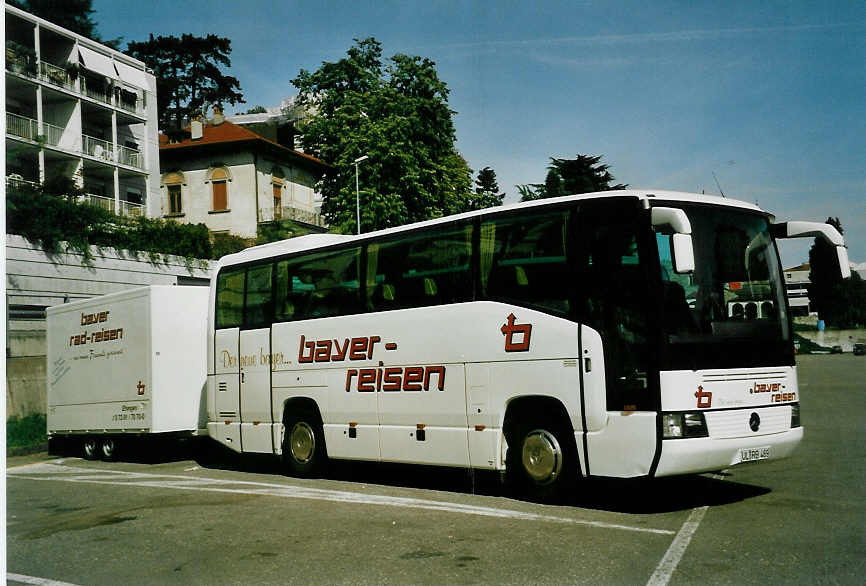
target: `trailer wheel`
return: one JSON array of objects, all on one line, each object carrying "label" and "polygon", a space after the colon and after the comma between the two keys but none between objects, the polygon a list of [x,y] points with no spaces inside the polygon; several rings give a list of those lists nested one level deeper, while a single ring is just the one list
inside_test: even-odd
[{"label": "trailer wheel", "polygon": [[112,460],[116,457],[117,449],[117,445],[114,439],[113,440],[111,437],[102,439],[101,444],[101,455],[103,459],[108,461]]},{"label": "trailer wheel", "polygon": [[299,410],[295,412],[287,412],[284,418],[282,449],[282,459],[289,473],[294,476],[305,477],[312,477],[320,473],[326,459],[323,430],[321,423],[318,418],[307,410]]},{"label": "trailer wheel", "polygon": [[576,450],[573,439],[564,427],[549,421],[542,423],[535,418],[514,422],[508,435],[508,449],[506,455],[506,478],[511,487],[521,496],[537,502],[550,503],[558,503],[563,501],[574,486],[577,476],[575,468]]},{"label": "trailer wheel", "polygon": [[89,460],[94,460],[98,457],[98,453],[99,447],[96,438],[90,437],[86,437],[83,441],[82,447],[83,455],[84,459]]}]

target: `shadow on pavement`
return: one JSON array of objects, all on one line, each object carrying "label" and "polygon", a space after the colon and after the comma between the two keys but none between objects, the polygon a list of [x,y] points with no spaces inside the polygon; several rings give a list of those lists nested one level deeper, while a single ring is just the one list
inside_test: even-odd
[{"label": "shadow on pavement", "polygon": [[[696,507],[724,505],[768,494],[771,489],[732,481],[729,474],[713,474],[654,479],[591,479],[580,483],[573,499],[563,505],[624,513],[643,514],[661,513],[691,509]],[[503,481],[499,472],[415,465],[331,460],[322,478],[338,481],[498,497],[517,498]],[[213,442],[195,459],[201,467],[253,473],[283,475],[285,471],[278,458],[270,455],[237,454]]]},{"label": "shadow on pavement", "polygon": [[[768,494],[771,489],[732,481],[731,475],[708,474],[656,479],[593,479],[580,482],[573,499],[563,505],[630,514],[648,514],[687,510],[697,507],[724,505]],[[415,465],[331,460],[322,478],[337,481],[497,497],[518,498],[502,480],[499,472]],[[285,471],[278,457],[272,455],[238,454],[207,438],[196,438],[184,441],[147,438],[119,446],[117,460],[131,463],[154,464],[193,460],[203,468],[270,475],[283,475]],[[52,447],[52,454],[81,456],[80,446],[73,443]]]}]

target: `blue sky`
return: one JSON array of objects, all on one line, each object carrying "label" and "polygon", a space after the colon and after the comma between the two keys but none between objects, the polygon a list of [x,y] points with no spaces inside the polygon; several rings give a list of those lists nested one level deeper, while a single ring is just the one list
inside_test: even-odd
[{"label": "blue sky", "polygon": [[[543,182],[549,157],[574,157],[576,153],[603,154],[617,180],[638,187],[717,193],[714,172],[727,196],[758,203],[781,219],[823,219],[840,216],[853,261],[866,262],[866,5],[862,1],[672,2],[541,2],[424,2],[244,1],[156,1],[94,0],[95,20],[103,37],[145,40],[149,34],[214,33],[232,39],[231,74],[239,78],[247,103],[235,109],[278,105],[280,98],[296,93],[290,81],[302,67],[313,71],[323,61],[338,60],[355,38],[373,36],[382,42],[385,57],[401,52],[431,57],[450,89],[460,151],[474,170],[492,166],[509,201],[517,199],[516,183]],[[783,263],[789,267],[807,258],[808,242],[783,247]]]}]

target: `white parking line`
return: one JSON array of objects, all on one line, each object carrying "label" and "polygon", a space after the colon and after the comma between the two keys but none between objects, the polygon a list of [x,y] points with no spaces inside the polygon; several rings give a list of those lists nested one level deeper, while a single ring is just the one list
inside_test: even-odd
[{"label": "white parking line", "polygon": [[12,573],[7,573],[7,581],[9,581],[40,586],[77,586],[71,583],[35,577]]},{"label": "white parking line", "polygon": [[[694,508],[669,547],[661,561],[648,581],[646,586],[666,586],[671,578],[673,573],[681,560],[692,538],[696,532],[709,507],[705,506]],[[720,480],[724,477],[719,474],[713,474],[712,479]]]},{"label": "white parking line", "polygon": [[668,584],[672,575],[683,555],[706,512],[709,506],[703,506],[692,510],[692,512],[676,536],[659,564],[647,583],[647,586],[664,586]]},{"label": "white parking line", "polygon": [[675,531],[532,513],[522,511],[422,499],[377,495],[283,484],[228,480],[190,476],[153,474],[75,467],[42,463],[7,471],[8,477],[41,480],[157,488],[280,497],[346,503],[388,506],[500,518],[550,522],[663,535],[674,535]]}]

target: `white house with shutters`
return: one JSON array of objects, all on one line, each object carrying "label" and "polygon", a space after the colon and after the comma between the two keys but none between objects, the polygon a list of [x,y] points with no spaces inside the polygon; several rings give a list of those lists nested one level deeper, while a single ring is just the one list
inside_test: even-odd
[{"label": "white house with shutters", "polygon": [[160,134],[161,182],[161,216],[184,223],[204,223],[212,233],[231,234],[249,238],[256,237],[258,225],[282,219],[292,220],[314,230],[324,230],[324,223],[318,209],[315,183],[329,167],[316,158],[283,145],[229,121],[217,109],[212,120],[206,123],[195,121],[188,128]]}]

